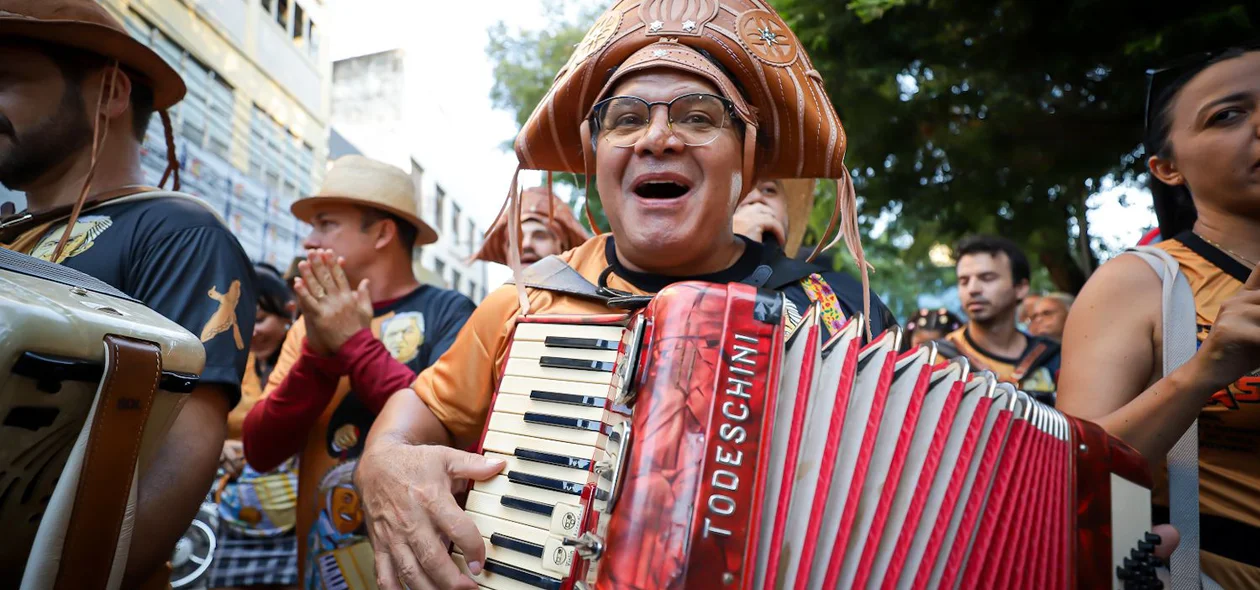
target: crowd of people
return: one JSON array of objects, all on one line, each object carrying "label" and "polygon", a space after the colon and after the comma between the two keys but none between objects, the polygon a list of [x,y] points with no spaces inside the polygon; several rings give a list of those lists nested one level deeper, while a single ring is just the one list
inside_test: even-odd
[{"label": "crowd of people", "polygon": [[[790,327],[815,307],[827,334],[835,335],[846,319],[864,313],[873,334],[901,324],[907,346],[934,345],[944,358],[965,357],[974,371],[988,371],[1067,413],[1096,421],[1157,464],[1198,419],[1202,570],[1226,588],[1260,587],[1260,559],[1247,541],[1260,538],[1260,376],[1260,209],[1260,51],[1250,47],[1210,53],[1152,74],[1145,144],[1163,240],[1146,254],[1172,262],[1193,295],[1193,354],[1177,367],[1166,361],[1173,325],[1161,276],[1139,255],[1121,255],[1099,268],[1080,294],[1032,293],[1030,260],[1009,236],[968,236],[953,248],[960,316],[946,309],[922,309],[899,323],[869,286],[839,120],[803,60],[785,60],[773,38],[716,56],[688,35],[612,36],[613,20],[601,19],[520,134],[522,167],[584,173],[594,180],[611,232],[593,236],[548,186],[516,191],[474,258],[513,267],[513,279],[477,305],[454,291],[418,282],[411,267],[415,251],[439,238],[418,212],[414,183],[404,171],[357,155],[335,161],[317,192],[295,201],[292,213],[311,226],[305,257],[286,272],[250,261],[216,215],[178,190],[178,163],[169,140],[171,191],[147,185],[140,166],[141,140],[151,117],[176,104],[186,91],[178,74],[92,0],[0,1],[0,183],[26,193],[30,209],[0,219],[0,245],[94,275],[202,336],[207,367],[137,489],[139,504],[123,587],[162,588],[170,576],[163,564],[209,490],[220,515],[210,588],[477,588],[447,555],[447,541],[461,550],[475,575],[486,557],[481,536],[451,494],[463,481],[492,478],[504,463],[474,454],[516,318],[523,314],[606,314],[604,302],[574,294],[586,287],[622,297],[648,296],[679,280],[749,283],[781,294]],[[816,184],[800,177],[838,179],[832,225],[857,262],[860,278],[814,264],[804,242]],[[1157,486],[1155,520],[1169,522],[1167,485]],[[825,100],[788,98],[778,75]],[[571,274],[529,272],[546,263],[568,268]]]}]

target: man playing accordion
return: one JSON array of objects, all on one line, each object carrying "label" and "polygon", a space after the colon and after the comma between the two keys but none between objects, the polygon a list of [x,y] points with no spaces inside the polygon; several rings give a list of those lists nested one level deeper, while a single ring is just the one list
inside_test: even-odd
[{"label": "man playing accordion", "polygon": [[[611,8],[593,27],[515,142],[522,168],[592,173],[612,230],[557,258],[606,293],[648,296],[677,281],[744,282],[783,293],[789,329],[812,304],[821,309],[822,327],[834,335],[847,318],[864,311],[864,286],[851,277],[792,260],[732,232],[732,214],[760,178],[839,178],[837,209],[843,235],[862,268],[852,183],[843,164],[846,137],[816,72],[793,34],[773,11],[752,0],[708,1],[626,0]],[[515,283],[492,292],[473,315],[447,354],[388,402],[371,434],[357,476],[371,523],[378,582],[383,589],[477,588],[447,553],[446,538],[462,551],[473,574],[480,572],[485,553],[480,533],[452,495],[454,481],[494,477],[505,464],[456,450],[477,443],[516,320],[523,314],[608,314],[607,306],[558,291],[519,268],[519,250],[515,245],[507,251],[514,264]],[[872,293],[866,303],[872,333],[890,328],[890,314]],[[520,218],[514,184],[507,219]],[[508,230],[518,240],[519,228]]]}]

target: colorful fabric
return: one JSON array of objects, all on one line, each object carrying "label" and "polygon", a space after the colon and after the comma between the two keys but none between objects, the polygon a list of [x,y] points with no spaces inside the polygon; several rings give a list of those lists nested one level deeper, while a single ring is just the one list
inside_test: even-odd
[{"label": "colorful fabric", "polygon": [[246,535],[221,521],[217,536],[217,544],[208,578],[208,588],[245,587],[259,585],[293,585],[298,583],[297,536],[291,533],[277,537],[256,538]]},{"label": "colorful fabric", "polygon": [[822,321],[831,334],[836,334],[843,326],[846,320],[843,310],[835,293],[831,287],[820,274],[815,273],[801,280],[800,284],[813,304],[820,306]]},{"label": "colorful fabric", "polygon": [[293,531],[295,525],[298,478],[296,459],[291,459],[272,471],[262,475],[247,464],[238,479],[225,487],[219,503],[220,521],[224,527],[236,529],[242,536],[258,538],[279,536]]}]

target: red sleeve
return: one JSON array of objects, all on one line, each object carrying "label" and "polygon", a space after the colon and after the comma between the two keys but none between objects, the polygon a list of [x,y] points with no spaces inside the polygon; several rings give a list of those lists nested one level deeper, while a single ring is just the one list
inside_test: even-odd
[{"label": "red sleeve", "polygon": [[310,351],[303,339],[300,354],[283,380],[251,409],[243,425],[243,441],[247,463],[262,474],[270,471],[301,450],[310,432],[335,393],[343,369],[341,360],[336,357],[321,357]]},{"label": "red sleeve", "polygon": [[338,350],[337,357],[350,378],[352,389],[362,402],[375,414],[379,414],[391,395],[400,390],[408,389],[416,377],[416,373],[406,365],[393,358],[381,341],[375,338],[370,330],[365,328],[359,331]]}]

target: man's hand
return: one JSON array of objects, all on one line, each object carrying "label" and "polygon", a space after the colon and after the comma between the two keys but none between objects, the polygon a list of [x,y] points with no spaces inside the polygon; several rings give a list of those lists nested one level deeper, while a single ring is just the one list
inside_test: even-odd
[{"label": "man's hand", "polygon": [[220,468],[233,479],[237,478],[241,473],[245,464],[245,460],[242,441],[236,440],[225,440],[220,458]]},{"label": "man's hand", "polygon": [[734,233],[745,236],[759,243],[764,242],[765,235],[773,235],[781,246],[786,243],[786,230],[784,222],[778,218],[770,207],[760,202],[754,202],[739,206],[732,219]]},{"label": "man's hand", "polygon": [[308,259],[299,263],[300,276],[295,282],[294,288],[306,323],[308,344],[314,352],[323,356],[334,354],[358,331],[370,327],[373,314],[372,304],[368,291],[368,279],[362,280],[356,290],[351,288],[342,266],[345,261],[335,257],[330,250],[313,250],[308,252]]},{"label": "man's hand", "polygon": [[377,583],[382,590],[427,590],[441,588],[477,590],[478,585],[460,571],[448,554],[445,539],[453,541],[467,559],[470,571],[480,574],[485,558],[484,542],[474,523],[456,503],[452,489],[471,480],[486,480],[503,470],[504,462],[437,445],[413,445],[393,436],[370,438],[356,472],[356,483],[364,500],[375,557]]},{"label": "man's hand", "polygon": [[1190,362],[1195,376],[1212,385],[1211,391],[1216,392],[1255,370],[1260,363],[1260,266],[1254,269],[1241,290],[1222,304],[1210,333]]}]

